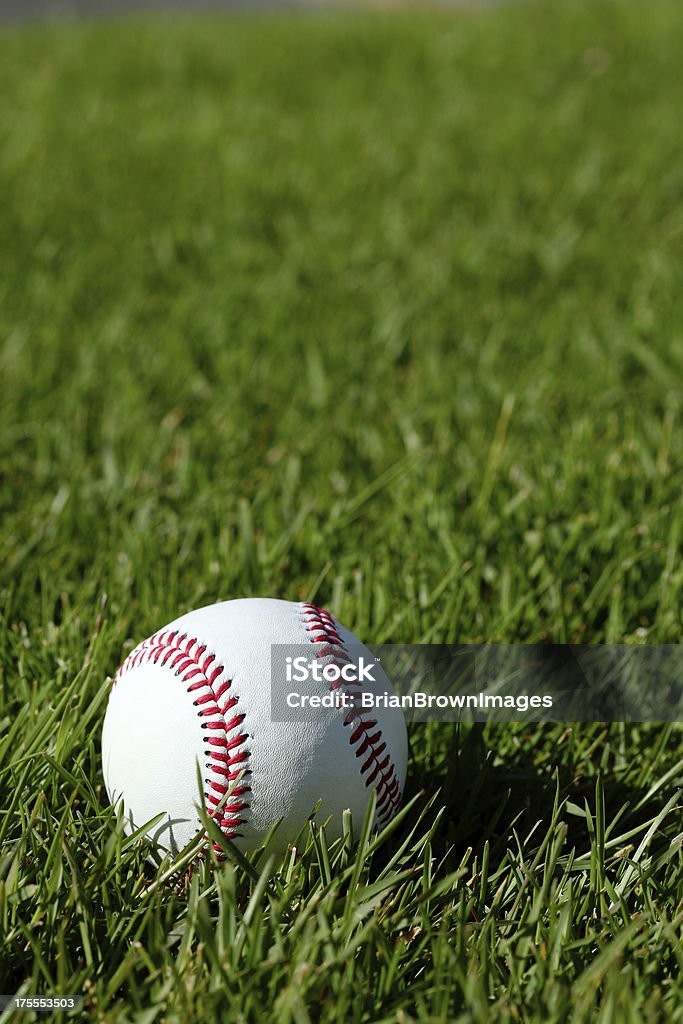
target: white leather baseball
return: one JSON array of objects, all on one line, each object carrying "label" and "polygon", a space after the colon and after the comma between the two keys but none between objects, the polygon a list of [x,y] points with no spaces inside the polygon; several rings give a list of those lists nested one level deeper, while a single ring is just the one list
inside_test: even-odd
[{"label": "white leather baseball", "polygon": [[[103,728],[102,749],[105,784],[112,803],[123,801],[126,828],[129,833],[163,811],[165,817],[150,830],[151,837],[162,847],[175,853],[203,829],[198,814],[197,764],[204,782],[204,803],[222,830],[244,851],[258,848],[279,821],[271,849],[282,850],[297,837],[319,800],[323,801],[316,821],[330,820],[329,835],[340,835],[343,809],[350,808],[356,831],[362,823],[372,791],[377,793],[376,822],[384,826],[399,808],[406,773],[407,743],[405,723],[401,710],[380,708],[369,711],[322,708],[304,722],[271,721],[271,644],[310,645],[312,658],[349,660],[349,645],[373,658],[353,635],[317,606],[270,599],[244,599],[220,603],[185,614],[140,644],[120,667],[111,690]],[[363,683],[363,687],[393,693],[391,686],[377,665],[377,682]],[[329,681],[315,684],[321,694],[330,692]]]}]

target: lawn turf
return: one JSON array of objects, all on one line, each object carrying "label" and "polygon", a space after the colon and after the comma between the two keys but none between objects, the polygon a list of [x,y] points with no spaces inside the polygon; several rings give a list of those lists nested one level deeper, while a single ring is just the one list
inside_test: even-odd
[{"label": "lawn turf", "polygon": [[230,1021],[683,1021],[682,737],[679,726],[413,726],[406,814],[378,843],[368,838],[355,857],[312,830],[307,851],[273,875],[263,860],[194,872],[188,888],[146,864],[144,844],[125,840],[104,795],[98,749],[108,678],[133,644],[182,611],[220,599],[260,594],[322,603],[365,640],[376,642],[610,641],[679,643],[683,464],[683,165],[680,160],[683,28],[677,3],[506,6],[484,11],[140,20],[6,29],[0,32],[0,783],[0,992],[84,992],[89,1020],[207,1020],[228,1004]]}]

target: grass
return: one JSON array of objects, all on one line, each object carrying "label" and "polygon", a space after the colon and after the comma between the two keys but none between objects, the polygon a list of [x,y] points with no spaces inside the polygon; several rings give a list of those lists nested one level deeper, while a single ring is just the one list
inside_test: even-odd
[{"label": "grass", "polygon": [[261,858],[195,871],[185,887],[167,864],[155,871],[141,839],[125,840],[105,797],[98,757],[108,678],[133,644],[182,611],[221,598],[267,595],[323,603],[365,640],[375,642],[580,641],[680,642],[683,328],[681,111],[683,30],[676,3],[568,3],[448,13],[174,20],[20,28],[0,33],[0,565],[0,991],[84,993],[87,1019],[138,1022],[203,1020],[220,1013],[237,1022],[683,1021],[682,736],[677,725],[412,726],[407,810],[385,835],[331,848],[313,826],[304,851],[280,865]]}]

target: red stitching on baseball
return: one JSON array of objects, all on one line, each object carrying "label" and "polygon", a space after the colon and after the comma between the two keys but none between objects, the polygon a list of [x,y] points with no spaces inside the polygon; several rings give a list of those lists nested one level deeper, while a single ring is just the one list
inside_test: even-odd
[{"label": "red stitching on baseball", "polygon": [[195,706],[205,704],[210,701],[215,704],[214,698],[212,693],[208,693],[210,694],[205,694],[199,697],[193,702]]},{"label": "red stitching on baseball", "polygon": [[[215,654],[205,655],[207,647],[195,639],[173,632],[155,634],[143,642],[125,659],[114,681],[114,685],[124,675],[145,661],[166,666],[186,683],[188,693],[198,693],[193,702],[200,720],[218,715],[218,720],[202,721],[201,728],[212,733],[204,736],[205,752],[208,759],[204,766],[213,773],[227,780],[227,784],[210,778],[204,779],[208,789],[204,793],[208,812],[228,838],[240,836],[239,827],[245,822],[244,813],[250,807],[246,795],[251,791],[247,783],[234,787],[229,785],[238,778],[250,774],[246,763],[251,755],[249,750],[241,749],[249,735],[239,729],[245,718],[243,712],[226,719],[226,714],[238,704],[238,697],[232,694],[224,701],[233,681],[219,678],[224,672],[224,666],[220,664],[211,667],[216,660]],[[221,801],[229,791],[231,801],[218,808]],[[213,848],[219,856],[223,853],[215,842]]]},{"label": "red stitching on baseball", "polygon": [[[402,796],[394,765],[388,753],[381,761],[381,756],[387,748],[380,729],[370,735],[369,731],[377,726],[377,719],[365,719],[359,709],[350,710],[343,721],[345,726],[356,723],[349,739],[350,744],[356,748],[355,754],[359,758],[369,753],[360,768],[361,775],[367,775],[366,786],[374,785],[377,799],[376,806],[378,824],[382,827],[389,822],[400,806]],[[328,611],[310,603],[304,603],[304,624],[312,643],[322,643],[326,645],[318,654],[319,658],[332,657],[340,665],[349,663],[351,658],[338,631],[338,625]],[[335,689],[342,685],[350,686],[341,679],[331,684],[330,689]]]}]

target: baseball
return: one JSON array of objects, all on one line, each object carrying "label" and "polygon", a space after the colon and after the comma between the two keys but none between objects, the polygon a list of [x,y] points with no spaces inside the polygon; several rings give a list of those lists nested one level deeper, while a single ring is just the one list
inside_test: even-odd
[{"label": "baseball", "polygon": [[[377,793],[375,820],[380,827],[389,822],[399,808],[406,773],[407,741],[403,712],[395,708],[349,709],[337,701],[321,700],[305,721],[273,722],[271,714],[271,685],[286,690],[292,686],[283,672],[271,681],[271,645],[294,645],[325,664],[349,665],[359,651],[374,659],[358,640],[327,612],[311,604],[268,599],[241,599],[211,605],[185,614],[142,642],[124,661],[111,687],[102,736],[104,781],[111,803],[123,803],[126,832],[130,833],[161,813],[165,815],[147,833],[161,848],[176,853],[204,829],[199,814],[198,764],[203,781],[205,806],[220,829],[245,852],[259,848],[276,826],[269,848],[282,851],[297,838],[319,801],[323,801],[316,820],[329,821],[328,836],[340,836],[343,810],[350,809],[356,831],[364,819],[371,793]],[[326,697],[335,687],[329,672],[311,678],[308,692]],[[378,664],[375,680],[340,684],[393,692]]]}]

